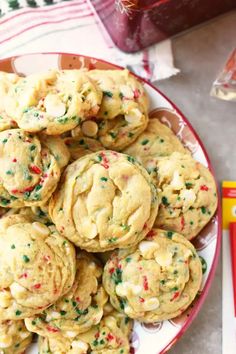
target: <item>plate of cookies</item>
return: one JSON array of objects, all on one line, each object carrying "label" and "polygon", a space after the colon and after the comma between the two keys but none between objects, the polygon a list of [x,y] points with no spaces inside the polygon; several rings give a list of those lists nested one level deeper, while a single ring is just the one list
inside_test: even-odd
[{"label": "plate of cookies", "polygon": [[150,84],[122,68],[101,60],[79,55],[56,53],[42,53],[17,56],[0,61],[0,331],[0,353],[63,354],[157,354],[166,352],[187,329],[200,309],[212,282],[219,254],[220,242],[220,215],[217,186],[208,156],[199,138],[188,121],[172,102]]}]

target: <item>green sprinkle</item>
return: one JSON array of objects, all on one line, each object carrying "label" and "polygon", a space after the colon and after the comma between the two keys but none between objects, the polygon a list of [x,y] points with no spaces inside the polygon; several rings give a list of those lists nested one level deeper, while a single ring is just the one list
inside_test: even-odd
[{"label": "green sprinkle", "polygon": [[69,303],[69,300],[68,299],[64,299],[64,302]]},{"label": "green sprinkle", "polygon": [[124,224],[119,225],[122,227],[124,231],[129,231],[131,227],[130,225]]},{"label": "green sprinkle", "polygon": [[111,97],[109,98],[113,97],[113,93],[109,91],[103,91],[104,96]]},{"label": "green sprinkle", "polygon": [[33,320],[31,323],[32,325],[36,325],[36,321]]},{"label": "green sprinkle", "polygon": [[119,299],[120,307],[123,311],[124,310],[126,302],[125,299]]},{"label": "green sprinkle", "polygon": [[29,110],[30,109],[26,108],[23,110],[23,113],[27,113]]},{"label": "green sprinkle", "polygon": [[202,206],[201,208],[201,212],[204,214],[206,214],[206,210],[207,212],[206,207]]},{"label": "green sprinkle", "polygon": [[134,164],[135,162],[135,158],[134,158],[131,156],[127,156],[127,160],[130,162]]},{"label": "green sprinkle", "polygon": [[109,132],[109,134],[114,140],[117,136],[117,133],[113,132]]},{"label": "green sprinkle", "polygon": [[103,161],[102,160],[102,156],[101,155],[97,155],[99,156],[97,157],[99,162]]},{"label": "green sprinkle", "polygon": [[29,149],[31,150],[29,151],[34,151],[36,149],[36,145],[32,144],[34,145],[31,145]]},{"label": "green sprinkle", "polygon": [[9,140],[6,138],[2,140],[3,145],[4,144]]},{"label": "green sprinkle", "polygon": [[134,136],[134,133],[130,132],[129,131],[128,136],[130,138]]},{"label": "green sprinkle", "polygon": [[113,237],[109,239],[108,238],[109,243],[112,243],[117,241],[117,237]]},{"label": "green sprinkle", "polygon": [[98,344],[98,340],[96,338],[92,343],[93,346],[97,346]]},{"label": "green sprinkle", "polygon": [[65,316],[67,312],[62,310],[61,309],[60,314],[61,316]]},{"label": "green sprinkle", "polygon": [[177,201],[180,201],[181,199],[179,195],[177,198]]},{"label": "green sprinkle", "polygon": [[127,263],[131,262],[132,258],[131,260],[131,257],[128,257],[125,259]]},{"label": "green sprinkle", "polygon": [[68,117],[60,117],[62,118],[58,118],[58,122],[62,124],[64,124],[68,122]]},{"label": "green sprinkle", "polygon": [[130,320],[129,317],[125,317],[125,324],[128,324]]},{"label": "green sprinkle", "polygon": [[42,185],[38,185],[40,184],[36,185],[34,191],[35,189],[35,192],[39,191],[42,187]]},{"label": "green sprinkle", "polygon": [[124,352],[124,350],[122,348],[120,351],[120,354],[123,354]]},{"label": "green sprinkle", "polygon": [[190,225],[193,225],[195,223],[192,221],[190,221]]},{"label": "green sprinkle", "polygon": [[80,139],[79,141],[79,145],[84,145],[85,144],[85,140],[84,139]]},{"label": "green sprinkle", "polygon": [[186,182],[185,185],[187,188],[190,188],[194,185],[192,183],[188,182]]},{"label": "green sprinkle", "polygon": [[160,280],[160,284],[164,285],[166,281],[164,280]]},{"label": "green sprinkle", "polygon": [[169,204],[167,197],[163,196],[162,199],[162,204],[166,206],[170,205]]},{"label": "green sprinkle", "polygon": [[108,111],[106,111],[105,110],[104,115],[108,115]]},{"label": "green sprinkle", "polygon": [[20,343],[17,343],[15,346],[15,348],[18,348],[20,345]]},{"label": "green sprinkle", "polygon": [[14,196],[10,196],[10,199],[14,201],[14,200],[18,199],[18,198]]},{"label": "green sprinkle", "polygon": [[13,171],[9,170],[7,170],[6,173],[8,175],[13,175],[14,174]]},{"label": "green sprinkle", "polygon": [[65,246],[66,246],[67,242],[68,241],[63,241],[62,245]]},{"label": "green sprinkle", "polygon": [[160,143],[164,143],[164,139],[160,139]]},{"label": "green sprinkle", "polygon": [[11,247],[11,249],[15,249],[16,248],[14,244],[12,244]]},{"label": "green sprinkle", "polygon": [[178,270],[174,270],[173,274],[177,275],[178,274]]},{"label": "green sprinkle", "polygon": [[176,286],[172,288],[171,291],[175,291],[173,292],[178,291],[179,288]]},{"label": "green sprinkle", "polygon": [[202,266],[202,272],[204,275],[207,270],[207,263],[203,257],[201,256],[199,256]]},{"label": "green sprinkle", "polygon": [[167,231],[167,237],[170,239],[172,239],[173,233],[172,231]]},{"label": "green sprinkle", "polygon": [[77,302],[73,301],[72,302],[73,307],[76,307],[77,306]]},{"label": "green sprinkle", "polygon": [[105,177],[101,177],[100,180],[106,182],[107,182],[108,179]]},{"label": "green sprinkle", "polygon": [[100,341],[100,345],[106,344],[105,343],[105,342],[102,338]]},{"label": "green sprinkle", "polygon": [[116,285],[117,285],[122,282],[122,270],[120,268],[116,268],[115,272],[112,274],[112,278]]},{"label": "green sprinkle", "polygon": [[24,262],[26,263],[30,262],[30,259],[27,255],[23,255],[22,257]]},{"label": "green sprinkle", "polygon": [[23,313],[19,310],[16,310],[15,314],[17,315],[15,316],[19,316]]},{"label": "green sprinkle", "polygon": [[124,97],[123,93],[121,91],[119,94],[120,99],[123,99]]},{"label": "green sprinkle", "polygon": [[39,115],[38,111],[37,113],[36,111],[34,114],[34,117],[38,117]]},{"label": "green sprinkle", "polygon": [[141,145],[145,145],[148,144],[149,140],[148,139],[144,139],[141,143]]},{"label": "green sprinkle", "polygon": [[11,202],[9,200],[4,198],[0,198],[0,204],[4,205],[5,206],[9,204]]}]

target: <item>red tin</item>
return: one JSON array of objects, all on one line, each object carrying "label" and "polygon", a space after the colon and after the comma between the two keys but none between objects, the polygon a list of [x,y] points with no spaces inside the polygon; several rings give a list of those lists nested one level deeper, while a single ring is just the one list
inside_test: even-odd
[{"label": "red tin", "polygon": [[153,0],[90,0],[97,13],[107,30],[116,46],[126,52],[135,52],[143,48],[167,38],[181,31],[185,30],[202,22],[210,19],[222,13],[236,8],[236,0],[161,0],[157,1]]}]

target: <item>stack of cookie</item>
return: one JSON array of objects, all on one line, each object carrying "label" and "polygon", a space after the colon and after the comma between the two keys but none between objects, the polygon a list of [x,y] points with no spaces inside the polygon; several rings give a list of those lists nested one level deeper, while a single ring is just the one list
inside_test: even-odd
[{"label": "stack of cookie", "polygon": [[170,129],[155,118],[148,119],[149,104],[147,95],[141,83],[126,70],[102,71],[67,70],[63,71],[52,71],[21,78],[14,74],[0,73],[0,90],[2,99],[0,105],[0,325],[0,348],[3,353],[22,353],[31,342],[33,333],[39,334],[39,353],[72,354],[128,354],[130,349],[129,341],[133,320],[149,323],[173,318],[182,313],[193,301],[201,286],[202,274],[201,262],[191,241],[209,221],[215,212],[217,204],[216,186],[210,171],[192,158],[190,153]]}]

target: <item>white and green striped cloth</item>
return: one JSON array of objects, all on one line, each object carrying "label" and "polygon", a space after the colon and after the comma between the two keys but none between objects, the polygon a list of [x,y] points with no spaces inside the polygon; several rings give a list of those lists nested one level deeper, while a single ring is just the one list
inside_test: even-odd
[{"label": "white and green striped cloth", "polygon": [[69,0],[0,0],[0,11],[1,15],[3,15],[8,12],[13,10],[17,10],[24,7],[39,7],[48,5],[52,5],[63,1],[71,1]]}]

